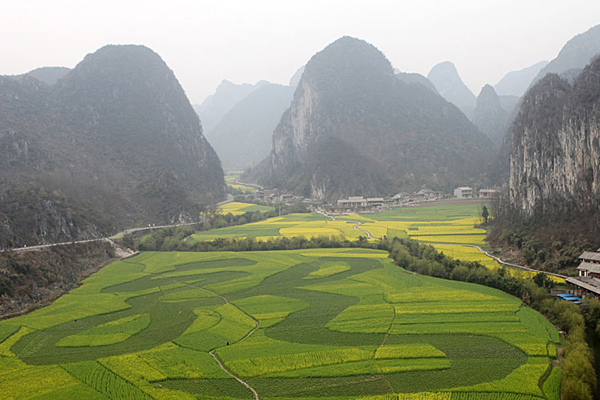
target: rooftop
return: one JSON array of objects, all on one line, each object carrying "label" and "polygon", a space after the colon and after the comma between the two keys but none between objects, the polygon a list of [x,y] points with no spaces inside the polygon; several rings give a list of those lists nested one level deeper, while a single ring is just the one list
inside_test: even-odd
[{"label": "rooftop", "polygon": [[600,264],[591,263],[583,261],[577,268],[577,270],[585,270],[589,272],[596,273],[600,274]]},{"label": "rooftop", "polygon": [[589,260],[596,261],[600,262],[600,253],[596,252],[585,252],[581,254],[579,258],[583,260]]},{"label": "rooftop", "polygon": [[600,280],[596,278],[588,277],[571,277],[566,279],[567,282],[575,285],[594,293],[600,296]]}]

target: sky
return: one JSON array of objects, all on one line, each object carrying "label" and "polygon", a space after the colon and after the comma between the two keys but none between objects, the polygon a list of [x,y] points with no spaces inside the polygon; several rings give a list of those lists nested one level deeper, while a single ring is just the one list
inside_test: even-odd
[{"label": "sky", "polygon": [[394,67],[406,72],[416,72],[426,75],[434,64],[448,60],[455,64],[463,80],[476,96],[486,83],[495,84],[508,72],[525,68],[539,61],[553,59],[568,40],[600,23],[600,0],[411,0],[294,0],[57,0],[2,0],[0,11],[0,75],[20,74],[42,66],[64,66],[72,68],[88,54],[107,44],[142,44],[156,51],[175,73],[192,103],[201,103],[225,79],[237,83],[255,83],[260,80],[286,84],[297,69],[330,43],[345,35],[358,37],[376,46],[388,57]]}]

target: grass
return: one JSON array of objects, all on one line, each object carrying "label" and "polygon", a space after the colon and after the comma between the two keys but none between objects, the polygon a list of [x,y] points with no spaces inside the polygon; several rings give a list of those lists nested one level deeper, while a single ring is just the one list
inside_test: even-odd
[{"label": "grass", "polygon": [[[462,204],[439,204],[433,205],[425,205],[397,208],[375,214],[360,215],[356,214],[339,217],[334,221],[319,214],[293,214],[241,226],[223,228],[195,234],[190,240],[214,240],[220,238],[254,238],[258,240],[266,240],[277,237],[288,237],[301,236],[307,238],[322,236],[334,236],[353,241],[366,234],[353,228],[356,222],[363,222],[360,228],[369,231],[374,238],[389,237],[407,237],[425,243],[433,244],[436,249],[456,259],[479,262],[491,269],[501,268],[500,264],[477,249],[469,246],[477,246],[487,250],[486,230],[474,227],[481,223],[481,204],[468,203]],[[508,268],[508,273],[514,276],[530,279],[535,273]],[[228,203],[232,210],[236,210],[246,203]],[[549,277],[557,283],[564,283],[563,278]]]},{"label": "grass", "polygon": [[[261,398],[351,399],[369,396],[373,398],[477,398],[477,394],[493,398],[553,398],[558,391],[558,373],[547,369],[556,356],[557,331],[542,317],[517,299],[492,288],[411,274],[398,267],[382,251],[359,249],[311,249],[291,251],[222,253],[145,253],[123,262],[112,264],[86,280],[84,284],[48,307],[14,319],[0,322],[0,392],[14,398],[29,398],[34,394],[48,398],[151,398],[164,399],[253,398],[250,392],[221,370],[208,352],[212,350],[228,369],[245,378],[260,394]],[[17,389],[27,381],[35,382],[20,394]]]},{"label": "grass", "polygon": [[303,279],[317,279],[337,274],[341,272],[347,271],[351,269],[351,267],[345,263],[341,263],[329,262],[331,263],[326,263],[321,266],[318,270],[312,272],[307,276]]}]

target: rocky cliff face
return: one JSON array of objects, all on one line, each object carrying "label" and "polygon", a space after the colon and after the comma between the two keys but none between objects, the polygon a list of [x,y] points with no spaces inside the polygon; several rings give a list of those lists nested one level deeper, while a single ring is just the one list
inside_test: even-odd
[{"label": "rocky cliff face", "polygon": [[[25,210],[23,196],[14,196],[9,193],[34,193],[34,214],[23,220],[19,215],[6,223],[13,224],[0,233],[0,242],[14,245],[39,241],[69,240],[101,234],[126,225],[148,222],[173,222],[192,219],[196,216],[199,203],[224,197],[224,180],[218,157],[203,135],[199,120],[173,73],[156,53],[142,46],[107,46],[89,55],[71,71],[50,86],[28,74],[20,77],[0,77],[0,177],[15,188],[3,191],[2,208],[15,211]],[[46,230],[36,238],[16,234],[21,228],[14,221],[30,226],[45,219],[40,214],[49,216]],[[78,210],[76,219],[64,214],[65,209]],[[58,228],[65,225],[78,225],[72,229]]]},{"label": "rocky cliff face", "polygon": [[497,148],[500,147],[506,128],[508,114],[502,106],[500,99],[491,85],[485,85],[482,89],[477,99],[473,122],[483,133],[487,135]]},{"label": "rocky cliff face", "polygon": [[393,194],[401,188],[419,187],[423,185],[439,189],[476,179],[488,153],[489,143],[457,108],[423,85],[408,84],[396,78],[389,62],[379,50],[364,41],[345,37],[333,43],[310,60],[296,90],[291,106],[283,115],[273,135],[273,150],[261,174],[273,185],[317,198],[333,198],[355,194]]},{"label": "rocky cliff face", "polygon": [[596,58],[592,63],[588,65],[572,85],[554,74],[549,74],[535,85],[524,98],[521,108],[512,128],[512,142],[510,162],[509,203],[526,216],[576,212],[581,218],[587,211],[598,212],[600,187],[600,59]]}]

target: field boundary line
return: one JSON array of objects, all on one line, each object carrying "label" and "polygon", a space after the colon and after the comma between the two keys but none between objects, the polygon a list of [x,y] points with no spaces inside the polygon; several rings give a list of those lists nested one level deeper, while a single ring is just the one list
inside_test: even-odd
[{"label": "field boundary line", "polygon": [[[354,229],[362,232],[366,234],[368,239],[374,239],[370,232],[359,227],[364,224],[362,223],[364,222],[354,221],[349,221],[343,220],[346,222],[357,224],[353,226]],[[317,211],[314,213],[320,214],[326,217],[331,219],[332,221],[336,221],[336,220],[335,216],[331,216],[321,211]]]},{"label": "field boundary line", "polygon": [[240,378],[235,375],[226,368],[225,367],[214,353],[214,350],[211,350],[209,353],[217,363],[221,369],[237,381],[247,388],[253,393],[254,397],[255,400],[260,400],[259,396],[256,390],[251,386]]},{"label": "field boundary line", "polygon": [[[172,279],[176,282],[181,283],[187,286],[196,288],[200,288],[209,292],[216,296],[221,298],[226,304],[230,304],[252,320],[255,324],[255,327],[249,331],[246,335],[235,343],[240,343],[247,339],[254,333],[259,329],[259,321],[250,315],[233,303],[229,302],[227,298],[205,287],[201,286],[197,286],[183,282],[180,282],[175,279]],[[217,363],[220,368],[229,375],[237,381],[247,388],[253,393],[255,400],[260,400],[258,393],[254,388],[226,368],[214,352],[217,349],[212,349],[209,353]]]}]

